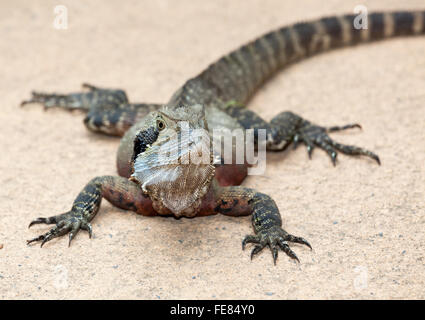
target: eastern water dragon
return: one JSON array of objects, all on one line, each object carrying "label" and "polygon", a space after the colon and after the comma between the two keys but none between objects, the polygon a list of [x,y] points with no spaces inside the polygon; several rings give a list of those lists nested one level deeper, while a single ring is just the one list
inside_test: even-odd
[{"label": "eastern water dragon", "polygon": [[[254,234],[246,236],[242,242],[242,247],[249,243],[254,243],[251,258],[266,246],[270,247],[275,264],[279,248],[292,258],[298,260],[297,255],[289,248],[289,243],[300,243],[312,248],[304,238],[291,235],[283,229],[280,213],[274,201],[267,195],[246,187],[239,186],[247,175],[248,165],[244,163],[170,163],[159,160],[158,154],[160,149],[175,146],[174,139],[181,139],[179,121],[187,122],[189,130],[199,129],[211,132],[215,129],[254,129],[256,140],[260,129],[266,130],[266,150],[280,151],[290,144],[304,143],[310,156],[314,146],[325,150],[335,165],[338,151],[350,155],[362,155],[372,158],[380,165],[379,156],[363,148],[341,144],[329,138],[328,133],[359,126],[355,124],[328,128],[316,125],[289,111],[279,113],[269,122],[244,107],[250,98],[261,85],[277,71],[290,64],[305,58],[331,49],[359,44],[393,37],[425,34],[425,10],[375,13],[367,15],[368,27],[364,28],[355,28],[356,14],[328,17],[284,27],[266,34],[222,57],[197,76],[184,83],[165,104],[129,103],[125,91],[117,89],[105,89],[86,84],[82,92],[67,94],[49,94],[33,92],[31,99],[22,103],[42,103],[46,108],[58,107],[70,110],[79,109],[88,113],[83,121],[89,130],[109,135],[122,136],[117,157],[118,176],[102,176],[93,178],[77,196],[70,211],[46,218],[39,218],[31,222],[30,226],[37,224],[55,224],[53,228],[44,234],[27,242],[30,243],[40,241],[42,245],[53,238],[69,234],[69,244],[80,229],[87,230],[91,237],[92,232],[91,221],[98,212],[103,197],[115,206],[147,216],[158,215],[184,216],[188,217],[212,215],[219,213],[232,216],[252,215]],[[179,157],[185,156],[189,151],[181,147]]]}]

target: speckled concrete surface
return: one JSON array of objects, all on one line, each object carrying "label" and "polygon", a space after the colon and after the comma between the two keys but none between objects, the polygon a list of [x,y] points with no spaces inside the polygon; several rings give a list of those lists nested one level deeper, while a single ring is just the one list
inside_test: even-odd
[{"label": "speckled concrete surface", "polygon": [[[13,299],[32,298],[142,298],[146,299],[249,298],[267,299],[336,298],[425,298],[424,230],[425,156],[425,38],[396,40],[328,53],[293,66],[278,75],[262,89],[249,106],[269,119],[280,110],[290,109],[320,124],[329,125],[360,122],[364,129],[333,135],[341,142],[361,145],[376,151],[382,159],[381,167],[366,159],[354,159],[341,155],[335,169],[324,152],[317,150],[311,162],[303,149],[268,155],[267,173],[263,176],[250,177],[243,184],[270,194],[276,201],[282,213],[286,230],[309,239],[314,248],[312,252],[301,246],[293,246],[301,261],[298,265],[281,253],[275,267],[270,252],[266,250],[251,262],[248,251],[241,251],[241,237],[251,232],[250,219],[219,216],[193,219],[148,218],[114,208],[105,201],[94,223],[94,239],[90,240],[85,232],[80,233],[69,249],[65,238],[53,240],[42,248],[26,245],[25,241],[48,229],[42,226],[27,230],[28,223],[36,217],[52,215],[69,209],[75,196],[88,180],[94,176],[115,173],[115,154],[119,140],[92,134],[82,125],[83,114],[52,110],[46,113],[37,104],[21,110],[18,105],[33,89],[62,92],[77,90],[83,81],[102,86],[125,88],[133,101],[165,102],[178,86],[224,53],[265,32],[285,24],[329,14],[351,12],[358,1],[277,0],[270,1],[155,1],[94,1],[0,1],[1,129],[0,192],[0,297]],[[424,0],[408,1],[362,1],[371,9],[424,8]],[[53,29],[53,7],[64,3],[69,9],[68,30]]]}]

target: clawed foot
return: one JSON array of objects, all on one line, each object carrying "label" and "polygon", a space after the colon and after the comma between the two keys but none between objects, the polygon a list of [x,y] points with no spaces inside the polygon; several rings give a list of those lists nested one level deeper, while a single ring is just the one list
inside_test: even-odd
[{"label": "clawed foot", "polygon": [[293,140],[294,144],[294,149],[298,146],[299,142],[303,142],[306,146],[310,160],[314,147],[316,146],[326,151],[331,159],[333,165],[336,165],[337,151],[341,152],[348,155],[363,155],[372,158],[380,165],[380,159],[376,154],[368,150],[356,146],[344,145],[334,141],[328,135],[328,133],[338,131],[354,128],[361,128],[360,124],[351,124],[340,127],[331,127],[327,128],[318,126],[304,120],[302,126],[294,136]]},{"label": "clawed foot", "polygon": [[92,235],[92,228],[90,223],[86,222],[82,216],[69,210],[69,212],[59,215],[47,218],[39,218],[33,221],[29,224],[29,228],[36,224],[56,224],[54,227],[44,234],[30,240],[27,240],[27,244],[34,242],[41,241],[41,247],[47,242],[57,237],[62,236],[69,233],[69,246],[72,240],[79,231],[81,229],[88,231],[90,239]]},{"label": "clawed foot", "polygon": [[31,92],[32,97],[28,100],[21,101],[21,106],[28,104],[35,103],[39,103],[43,105],[45,110],[50,108],[59,107],[70,111],[78,109],[85,109],[85,108],[81,99],[81,94],[78,93],[74,94],[63,95],[59,94],[49,94],[37,92]]},{"label": "clawed foot", "polygon": [[289,257],[299,262],[299,260],[295,253],[289,248],[288,242],[303,244],[307,246],[312,249],[311,245],[303,238],[294,236],[289,234],[281,228],[277,226],[273,226],[267,229],[259,231],[256,235],[249,235],[244,238],[242,242],[242,249],[245,249],[246,244],[251,243],[256,244],[251,253],[251,260],[256,253],[259,253],[267,244],[272,252],[274,262],[275,266],[278,255],[278,250],[279,246]]},{"label": "clawed foot", "polygon": [[82,89],[88,89],[88,91],[84,92],[66,94],[42,93],[33,91],[29,100],[22,101],[21,106],[33,103],[39,103],[43,105],[45,110],[52,108],[57,107],[72,111],[77,109],[86,111],[89,110],[90,106],[96,102],[103,103],[109,103],[112,101],[118,103],[124,103],[128,102],[125,92],[115,89],[103,89],[87,83],[82,83]]}]

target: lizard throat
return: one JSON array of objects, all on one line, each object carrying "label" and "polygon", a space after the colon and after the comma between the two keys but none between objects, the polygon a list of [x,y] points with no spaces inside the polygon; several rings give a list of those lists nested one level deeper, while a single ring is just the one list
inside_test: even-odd
[{"label": "lizard throat", "polygon": [[[134,162],[134,171],[131,177],[132,180],[139,184],[143,192],[148,195],[155,203],[168,209],[176,216],[184,215],[189,216],[197,212],[187,209],[199,205],[195,205],[207,192],[215,173],[215,168],[211,162],[211,155],[209,149],[206,144],[195,144],[187,148],[181,148],[183,139],[183,145],[191,145],[184,139],[190,139],[188,136],[184,135],[178,138],[176,136],[166,139],[158,140],[144,151],[136,156]],[[208,150],[207,154],[210,161],[190,161],[187,163],[181,161],[186,158],[191,151],[199,151],[199,149],[204,150]],[[143,133],[143,138],[147,135]],[[163,156],[168,153],[169,152],[168,156]]]}]

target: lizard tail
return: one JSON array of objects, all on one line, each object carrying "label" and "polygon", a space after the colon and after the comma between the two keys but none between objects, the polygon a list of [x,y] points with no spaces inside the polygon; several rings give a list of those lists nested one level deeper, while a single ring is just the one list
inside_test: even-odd
[{"label": "lizard tail", "polygon": [[200,74],[186,83],[175,97],[183,98],[183,102],[200,102],[206,104],[222,104],[230,101],[234,101],[244,104],[264,82],[280,69],[298,60],[335,48],[350,46],[393,37],[425,34],[425,11],[398,11],[392,12],[373,13],[364,16],[354,15],[332,16],[313,21],[294,24],[268,33],[244,45],[219,59]]}]

